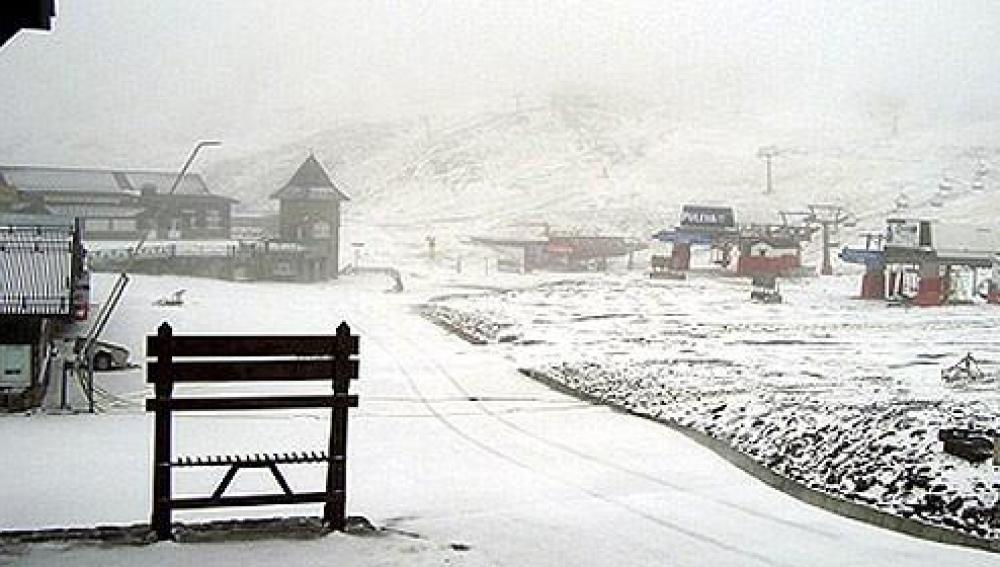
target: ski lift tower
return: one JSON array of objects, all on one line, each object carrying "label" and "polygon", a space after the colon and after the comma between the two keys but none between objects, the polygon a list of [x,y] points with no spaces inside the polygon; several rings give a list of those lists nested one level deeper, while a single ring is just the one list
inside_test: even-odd
[{"label": "ski lift tower", "polygon": [[830,255],[830,250],[833,245],[830,238],[831,232],[837,231],[841,225],[848,223],[852,217],[841,206],[835,205],[814,204],[808,205],[809,213],[808,222],[818,225],[822,228],[823,248],[823,257],[820,275],[832,275],[833,273]]},{"label": "ski lift tower", "polygon": [[776,146],[762,146],[757,153],[757,157],[763,159],[766,165],[766,181],[765,194],[771,194],[773,189],[772,178],[772,159],[780,152]]}]

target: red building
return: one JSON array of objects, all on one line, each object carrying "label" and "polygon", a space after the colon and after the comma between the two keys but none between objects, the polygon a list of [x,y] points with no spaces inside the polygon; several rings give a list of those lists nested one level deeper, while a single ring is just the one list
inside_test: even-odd
[{"label": "red building", "polygon": [[777,275],[786,276],[796,274],[801,268],[801,250],[798,241],[786,238],[756,236],[742,237],[739,243],[739,253],[737,261],[737,274],[742,275]]}]

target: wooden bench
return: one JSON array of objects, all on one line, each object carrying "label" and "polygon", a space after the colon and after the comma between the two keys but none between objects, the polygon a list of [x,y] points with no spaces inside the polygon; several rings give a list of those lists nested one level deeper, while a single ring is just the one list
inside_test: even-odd
[{"label": "wooden bench", "polygon": [[[171,539],[171,511],[179,509],[313,503],[324,503],[323,520],[331,529],[342,530],[345,524],[346,482],[346,452],[348,408],[358,406],[358,396],[349,394],[349,382],[358,377],[358,337],[351,334],[349,326],[342,322],[334,335],[304,336],[174,336],[170,324],[162,323],[156,335],[147,337],[147,382],[155,384],[155,397],[146,401],[146,410],[154,412],[153,505],[151,524],[158,539]],[[299,408],[328,408],[332,410],[329,444],[326,451],[172,457],[172,415],[177,412],[301,409]],[[227,382],[298,381],[304,380],[331,380],[333,393],[322,395],[289,395],[221,397],[174,397],[174,385]],[[211,496],[178,498],[172,495],[172,469],[183,467],[229,467]],[[278,465],[313,464],[326,462],[327,466],[326,490],[296,493],[289,486]],[[280,494],[224,495],[238,471],[246,468],[267,468],[281,489]]]}]

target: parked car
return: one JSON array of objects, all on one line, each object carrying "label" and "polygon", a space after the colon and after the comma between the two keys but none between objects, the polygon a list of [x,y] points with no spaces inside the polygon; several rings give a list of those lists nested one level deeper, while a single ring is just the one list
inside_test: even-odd
[{"label": "parked car", "polygon": [[[129,360],[130,352],[126,347],[110,342],[98,340],[94,345],[92,357],[92,367],[96,370],[102,371],[123,369],[131,367]],[[74,351],[77,352],[84,347],[84,337],[77,337]]]}]

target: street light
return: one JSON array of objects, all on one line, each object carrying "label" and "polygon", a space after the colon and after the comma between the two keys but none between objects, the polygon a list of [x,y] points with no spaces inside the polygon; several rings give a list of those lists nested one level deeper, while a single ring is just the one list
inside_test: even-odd
[{"label": "street light", "polygon": [[[112,313],[120,299],[129,280],[128,273],[138,256],[140,250],[148,238],[150,231],[146,231],[135,246],[132,254],[123,269],[97,315],[91,328],[86,336],[82,346],[77,353],[76,367],[86,372],[87,397],[90,413],[94,413],[93,351],[94,346],[104,329]],[[175,179],[167,195],[173,195],[179,186],[185,174],[202,148],[220,146],[222,142],[216,141],[199,141],[192,150]],[[151,218],[152,222],[156,222],[159,211],[154,209]]]},{"label": "street light", "polygon": [[[221,141],[199,141],[194,147],[173,182],[170,189],[166,195],[170,196],[174,194],[200,150],[205,147],[216,147],[221,146]],[[141,237],[134,249],[133,254],[123,272],[130,268],[132,263],[139,251],[143,246],[148,238],[150,231],[146,231]],[[155,224],[160,211],[154,209],[153,213],[149,220]]]}]

